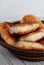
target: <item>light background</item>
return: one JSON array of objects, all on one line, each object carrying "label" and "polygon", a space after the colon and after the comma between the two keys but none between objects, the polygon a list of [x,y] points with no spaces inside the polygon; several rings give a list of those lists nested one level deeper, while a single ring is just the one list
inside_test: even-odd
[{"label": "light background", "polygon": [[0,0],[0,22],[6,20],[10,21],[19,20],[25,15],[28,14],[33,14],[39,17],[43,17],[44,15],[44,0]]}]

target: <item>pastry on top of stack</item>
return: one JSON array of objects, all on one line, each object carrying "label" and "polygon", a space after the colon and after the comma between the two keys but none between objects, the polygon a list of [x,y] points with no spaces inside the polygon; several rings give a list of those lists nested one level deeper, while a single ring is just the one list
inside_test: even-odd
[{"label": "pastry on top of stack", "polygon": [[26,15],[22,18],[21,23],[27,22],[30,23],[28,22],[33,22],[34,24],[34,22],[38,23],[41,27],[44,27],[44,25],[38,17],[33,15]]}]

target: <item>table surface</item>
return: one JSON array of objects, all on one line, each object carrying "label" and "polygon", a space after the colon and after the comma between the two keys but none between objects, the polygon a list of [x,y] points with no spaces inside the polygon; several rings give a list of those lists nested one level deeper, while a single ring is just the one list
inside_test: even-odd
[{"label": "table surface", "polygon": [[20,59],[13,55],[12,55],[10,51],[5,48],[1,46],[0,47],[0,65],[44,65],[44,61],[34,62],[27,61]]}]

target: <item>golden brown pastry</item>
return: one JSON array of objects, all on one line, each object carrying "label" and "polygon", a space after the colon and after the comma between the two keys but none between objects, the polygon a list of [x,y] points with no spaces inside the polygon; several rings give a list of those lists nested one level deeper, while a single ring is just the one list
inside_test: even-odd
[{"label": "golden brown pastry", "polygon": [[3,38],[5,42],[10,45],[14,47],[16,43],[17,40],[11,36],[9,32],[7,27],[5,27],[7,26],[3,24],[5,23],[0,23],[0,34],[2,38],[2,40]]},{"label": "golden brown pastry", "polygon": [[22,18],[21,23],[26,22],[35,22],[39,24],[40,24],[41,27],[44,27],[44,25],[39,18],[33,15],[26,15]]},{"label": "golden brown pastry", "polygon": [[14,25],[9,28],[9,31],[11,34],[15,34],[13,33],[21,35],[26,34],[30,32],[32,32],[39,28],[41,26],[37,23],[33,23],[31,24],[25,23],[22,23]]},{"label": "golden brown pastry", "polygon": [[31,41],[37,41],[43,38],[44,38],[44,32],[42,31],[35,31],[37,32],[33,32],[21,37],[20,40]]},{"label": "golden brown pastry", "polygon": [[[0,35],[2,37],[6,43],[12,46],[20,49],[24,49],[24,50],[44,50],[44,44],[41,44],[44,43],[44,24],[41,22],[41,20],[35,16],[32,15],[26,15],[26,16],[24,16],[24,18],[21,20],[21,23],[13,25],[12,23],[4,22],[4,23],[0,23]],[[17,42],[16,38],[13,37],[12,34],[14,35],[15,33],[16,35],[18,34],[20,36],[20,35],[24,35],[24,36],[23,36],[19,39],[19,41]],[[43,40],[41,41],[41,43],[39,42],[39,40],[41,40],[43,38]],[[24,22],[29,22],[29,24]],[[35,41],[38,41],[38,42],[35,42]],[[25,33],[26,35],[24,35]],[[40,28],[40,27],[42,27]],[[28,33],[28,34],[27,33]]]},{"label": "golden brown pastry", "polygon": [[37,42],[31,42],[27,41],[29,42],[25,41],[18,41],[15,45],[16,48],[27,50],[44,50],[44,45],[41,44]]}]

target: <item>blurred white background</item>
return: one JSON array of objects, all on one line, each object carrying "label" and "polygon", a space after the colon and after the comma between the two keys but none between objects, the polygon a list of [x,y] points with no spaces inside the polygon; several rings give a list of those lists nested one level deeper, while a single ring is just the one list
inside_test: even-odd
[{"label": "blurred white background", "polygon": [[20,20],[24,15],[29,14],[33,14],[39,17],[40,17],[44,16],[44,0],[0,0],[0,22],[6,20],[11,21]]}]

